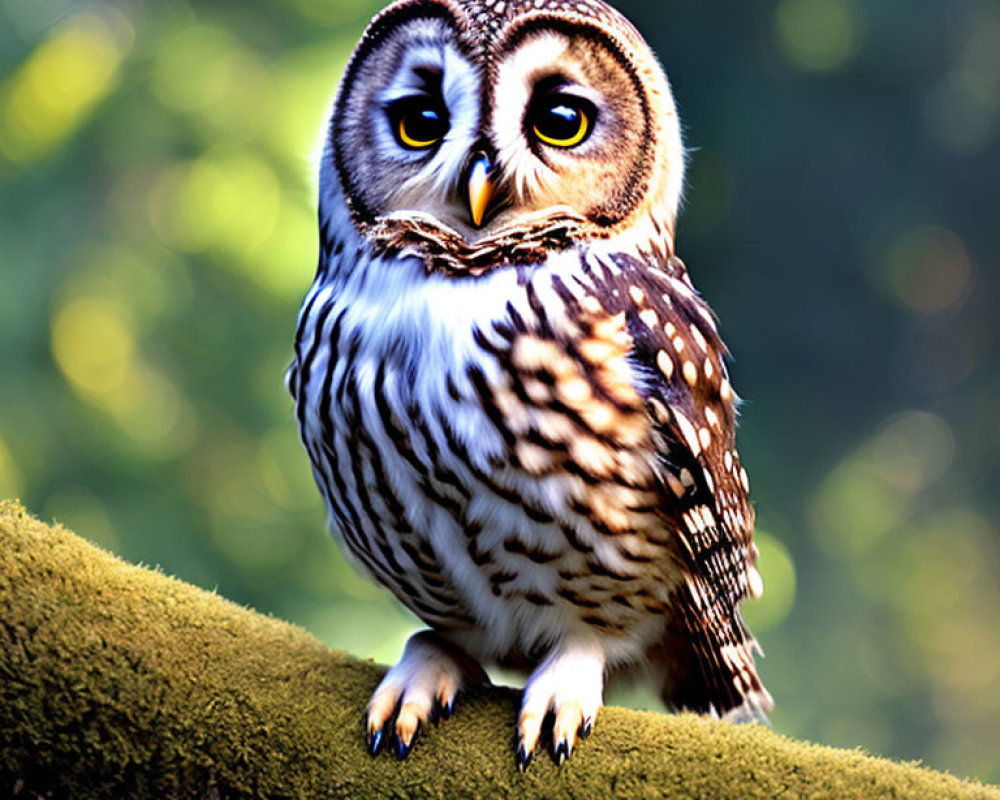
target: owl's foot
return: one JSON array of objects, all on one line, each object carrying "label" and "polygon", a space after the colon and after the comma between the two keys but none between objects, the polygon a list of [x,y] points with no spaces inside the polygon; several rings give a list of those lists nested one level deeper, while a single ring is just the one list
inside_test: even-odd
[{"label": "owl's foot", "polygon": [[466,682],[489,682],[486,674],[474,660],[431,631],[421,631],[408,639],[401,661],[389,670],[375,691],[367,707],[365,722],[368,751],[374,756],[386,748],[402,760],[411,752],[422,725],[451,717],[458,692]]},{"label": "owl's foot", "polygon": [[566,644],[548,657],[531,675],[525,688],[518,723],[517,766],[522,771],[526,770],[532,761],[545,721],[552,717],[552,756],[558,766],[569,758],[577,742],[589,736],[602,701],[605,659],[603,650],[595,644]]}]

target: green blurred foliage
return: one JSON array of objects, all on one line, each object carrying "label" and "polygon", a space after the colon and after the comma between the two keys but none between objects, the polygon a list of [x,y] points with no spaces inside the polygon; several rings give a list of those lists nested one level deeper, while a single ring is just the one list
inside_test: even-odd
[{"label": "green blurred foliage", "polygon": [[[749,3],[705,1],[621,4],[660,54],[675,88],[692,154],[678,249],[722,319],[744,405],[741,447],[754,482],[766,594],[747,610],[768,655],[761,670],[777,701],[775,728],[788,734],[925,762],[960,774],[1000,781],[1000,427],[997,353],[1000,249],[1000,6],[987,0],[791,0]],[[298,305],[315,269],[314,160],[326,110],[353,44],[376,5],[366,0],[257,0],[236,4],[0,0],[0,490],[115,551],[304,625],[332,645],[390,662],[416,622],[380,590],[355,575],[331,542],[282,383]]]}]

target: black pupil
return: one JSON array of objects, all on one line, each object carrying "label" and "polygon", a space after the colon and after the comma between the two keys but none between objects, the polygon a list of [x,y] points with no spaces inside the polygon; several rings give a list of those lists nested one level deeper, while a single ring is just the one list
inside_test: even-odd
[{"label": "black pupil", "polygon": [[541,111],[536,122],[537,130],[543,135],[554,140],[564,141],[573,139],[579,133],[581,125],[581,113],[579,109],[560,103],[546,108]]},{"label": "black pupil", "polygon": [[404,121],[406,135],[413,140],[421,142],[428,142],[437,140],[443,135],[445,126],[443,113],[437,109],[432,107],[414,108],[406,112]]}]

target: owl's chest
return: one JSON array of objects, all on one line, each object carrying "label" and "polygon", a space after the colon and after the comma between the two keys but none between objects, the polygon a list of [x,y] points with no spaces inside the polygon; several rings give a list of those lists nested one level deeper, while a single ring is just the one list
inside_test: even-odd
[{"label": "owl's chest", "polygon": [[[483,593],[477,577],[460,568],[469,558],[467,532],[475,527],[483,493],[481,481],[503,465],[506,442],[489,420],[474,382],[496,383],[500,366],[495,355],[482,350],[481,335],[504,317],[520,291],[515,276],[469,281],[438,281],[403,265],[372,280],[315,286],[306,301],[299,325],[296,364],[290,375],[302,437],[312,460],[315,477],[330,510],[333,528],[356,561],[428,621],[455,624],[474,612],[468,598]],[[511,518],[517,509],[509,502],[502,513]]]},{"label": "owl's chest", "polygon": [[[540,269],[527,284],[512,273],[467,282],[420,279],[403,285],[380,279],[377,292],[355,287],[318,287],[307,301],[300,327],[295,382],[300,425],[318,482],[346,548],[373,575],[428,622],[455,625],[488,619],[509,629],[506,639],[533,638],[513,621],[527,613],[554,626],[581,625],[625,632],[649,617],[650,608],[662,608],[669,585],[648,565],[663,554],[649,536],[657,527],[644,409],[631,383],[623,340],[612,324],[564,319],[552,274]],[[635,596],[626,601],[622,586]]]},{"label": "owl's chest", "polygon": [[435,454],[452,440],[468,444],[473,462],[483,466],[499,458],[504,446],[500,436],[491,434],[471,381],[475,375],[492,384],[499,379],[499,359],[482,349],[482,335],[504,319],[523,291],[511,277],[462,281],[436,279],[400,266],[377,279],[353,281],[341,286],[319,287],[301,326],[299,349],[300,418],[306,436],[315,440],[338,438],[364,450],[374,448],[386,457],[386,471],[398,479],[419,466],[434,471]]}]

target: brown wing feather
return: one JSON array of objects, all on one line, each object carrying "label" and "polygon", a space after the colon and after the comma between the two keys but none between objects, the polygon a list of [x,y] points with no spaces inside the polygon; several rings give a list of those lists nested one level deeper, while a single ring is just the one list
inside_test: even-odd
[{"label": "brown wing feather", "polygon": [[615,256],[616,270],[607,272],[608,285],[600,288],[617,299],[615,311],[624,310],[633,345],[630,356],[656,432],[662,518],[676,539],[675,557],[686,575],[671,599],[672,614],[662,645],[651,654],[667,668],[662,696],[670,707],[761,719],[773,704],[759,678],[754,663],[755,642],[739,612],[740,601],[760,589],[753,538],[754,514],[748,495],[748,481],[735,449],[736,403],[725,366],[726,351],[709,308],[689,284],[683,263],[673,258],[663,270],[651,270],[647,264],[627,256]]}]

